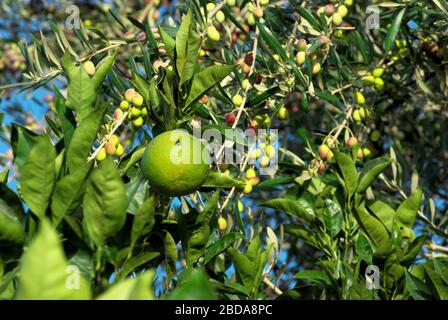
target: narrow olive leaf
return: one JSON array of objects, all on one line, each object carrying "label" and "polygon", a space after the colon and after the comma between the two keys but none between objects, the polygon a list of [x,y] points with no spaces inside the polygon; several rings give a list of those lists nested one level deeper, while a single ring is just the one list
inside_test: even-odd
[{"label": "narrow olive leaf", "polygon": [[195,31],[194,25],[195,21],[192,17],[192,12],[190,9],[183,18],[175,39],[176,43],[175,49],[176,51],[176,66],[180,79],[179,87],[180,87],[194,76],[194,69],[195,63],[198,60],[197,55],[201,43],[201,39]]},{"label": "narrow olive leaf", "polygon": [[342,174],[345,184],[345,189],[346,189],[349,200],[355,192],[357,187],[358,179],[358,173],[357,173],[354,161],[347,155],[338,151],[335,155],[336,161]]},{"label": "narrow olive leaf", "polygon": [[127,200],[125,192],[125,188],[114,162],[110,157],[99,164],[98,168],[94,169],[89,179],[83,199],[84,217],[83,223],[92,241],[99,247],[103,245],[109,237],[113,236],[123,227],[126,217]]},{"label": "narrow olive leaf", "polygon": [[242,181],[232,177],[220,172],[211,172],[204,183],[203,183],[202,187],[209,187],[216,188],[220,187],[227,188],[235,187],[242,188],[245,186],[245,182]]},{"label": "narrow olive leaf", "polygon": [[132,256],[129,260],[124,263],[121,269],[120,276],[119,274],[119,279],[123,279],[127,277],[129,274],[138,268],[144,266],[150,262],[161,256],[161,253],[156,251],[151,251],[149,252],[145,252],[141,254]]},{"label": "narrow olive leaf", "polygon": [[416,300],[431,300],[433,297],[431,291],[423,281],[414,276],[406,270],[405,271],[405,275],[406,287],[409,291],[412,297]]},{"label": "narrow olive leaf", "polygon": [[395,39],[400,27],[402,24],[402,20],[406,10],[405,6],[398,14],[392,24],[387,33],[384,43],[384,49],[387,54],[392,48]]},{"label": "narrow olive leaf", "polygon": [[78,119],[83,119],[90,114],[93,109],[94,104],[97,98],[98,90],[106,76],[112,67],[118,52],[114,52],[114,53],[106,57],[97,65],[95,74],[91,77],[86,71],[83,65],[76,65],[69,53],[65,53],[62,59],[62,64],[64,71],[68,78],[69,82],[67,90],[67,99],[66,106],[75,110],[77,114]]},{"label": "narrow olive leaf", "polygon": [[321,30],[319,22],[306,8],[300,6],[296,8],[303,19],[304,18],[315,30],[320,31],[322,31]]},{"label": "narrow olive leaf", "polygon": [[361,196],[355,196],[355,217],[357,221],[367,236],[371,239],[375,246],[375,250],[374,257],[384,257],[388,255],[391,249],[392,242],[388,232],[386,228],[382,222],[372,215],[365,210],[364,203],[360,202]]},{"label": "narrow olive leaf", "polygon": [[120,163],[119,168],[121,175],[125,174],[133,165],[140,161],[142,157],[145,150],[145,149],[144,145],[143,147],[138,147],[126,156]]},{"label": "narrow olive leaf", "polygon": [[260,35],[266,44],[276,53],[280,56],[283,61],[286,61],[288,58],[287,54],[285,50],[282,46],[278,39],[275,37],[269,29],[265,28],[264,24],[257,22],[258,30],[259,28]]},{"label": "narrow olive leaf", "polygon": [[22,244],[25,238],[24,228],[22,222],[25,216],[22,206],[21,202],[18,196],[3,183],[0,183],[0,244],[5,242],[9,243]]},{"label": "narrow olive leaf", "polygon": [[366,44],[365,40],[361,37],[360,33],[356,30],[352,30],[349,34],[349,35],[353,40],[352,44],[353,43],[359,51],[363,58],[365,64],[369,63],[369,55],[366,48]]},{"label": "narrow olive leaf", "polygon": [[426,283],[437,298],[437,299],[442,300],[448,300],[448,286],[435,271],[426,266],[424,267],[425,273],[425,277]]},{"label": "narrow olive leaf", "polygon": [[385,170],[393,161],[389,158],[382,157],[380,158],[374,159],[367,162],[361,171],[359,176],[357,189],[356,190],[357,193],[361,193],[365,191],[373,182],[381,172]]},{"label": "narrow olive leaf", "polygon": [[303,220],[308,223],[309,223],[313,220],[314,216],[299,203],[295,200],[286,198],[278,198],[264,202],[259,206],[272,208],[276,210],[284,212],[292,216],[297,217]]},{"label": "narrow olive leaf", "polygon": [[185,101],[184,108],[188,108],[196,102],[211,88],[217,83],[224,79],[229,73],[233,71],[235,67],[231,65],[213,65],[195,74],[194,74],[190,91]]},{"label": "narrow olive leaf", "polygon": [[237,240],[242,238],[243,236],[244,235],[238,232],[231,232],[226,234],[221,238],[212,244],[208,247],[207,248],[204,256],[204,260],[203,264],[205,265],[206,264],[215,257],[223,252],[228,248]]},{"label": "narrow olive leaf", "polygon": [[156,272],[152,270],[140,274],[136,277],[122,280],[115,284],[111,286],[108,290],[97,297],[97,300],[153,300],[155,299],[152,288],[155,273]]},{"label": "narrow olive leaf", "polygon": [[293,183],[295,178],[291,177],[287,178],[277,178],[266,180],[262,182],[258,185],[258,188],[269,188],[287,184]]},{"label": "narrow olive leaf", "polygon": [[45,135],[39,138],[39,140],[36,145],[32,148],[20,174],[20,181],[21,195],[33,213],[41,219],[45,217],[46,212],[54,186],[56,177],[55,166],[56,151],[49,137]]},{"label": "narrow olive leaf", "polygon": [[215,291],[211,284],[207,275],[203,270],[199,269],[190,269],[184,272],[188,274],[182,274],[183,281],[180,282],[178,286],[169,297],[170,300],[213,300],[218,298]]},{"label": "narrow olive leaf", "polygon": [[166,50],[170,58],[170,59],[174,61],[174,55],[176,42],[159,24],[159,32],[162,38],[162,40],[165,45]]},{"label": "narrow olive leaf", "polygon": [[320,283],[326,285],[331,285],[331,281],[328,275],[324,272],[316,270],[304,270],[299,272],[294,275],[294,278],[304,280],[308,280],[312,282],[315,282]]},{"label": "narrow olive leaf", "polygon": [[143,235],[149,233],[152,229],[155,223],[155,199],[154,195],[152,195],[145,200],[135,213],[131,231],[131,239],[130,254],[138,239]]},{"label": "narrow olive leaf", "polygon": [[56,232],[45,219],[41,221],[41,225],[38,233],[31,243],[29,247],[22,256],[21,265],[17,295],[17,299],[22,300],[59,300],[90,299],[90,290],[85,280],[82,276],[79,279],[79,274],[75,274],[68,264],[64,254],[62,246]]},{"label": "narrow olive leaf", "polygon": [[417,217],[417,214],[422,196],[422,189],[419,189],[411,195],[408,199],[404,200],[397,210],[395,216],[395,222],[402,226],[412,228],[414,224]]}]

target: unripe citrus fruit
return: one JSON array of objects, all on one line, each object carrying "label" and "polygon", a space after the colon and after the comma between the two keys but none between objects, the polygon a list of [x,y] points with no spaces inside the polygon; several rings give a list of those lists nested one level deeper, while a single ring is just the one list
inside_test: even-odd
[{"label": "unripe citrus fruit", "polygon": [[173,130],[164,133],[158,136],[149,144],[144,153],[141,163],[142,173],[148,181],[152,188],[160,192],[169,196],[179,196],[189,194],[199,189],[206,179],[209,172],[209,160],[207,152],[203,157],[205,147],[199,140],[183,130]]},{"label": "unripe citrus fruit", "polygon": [[96,72],[96,68],[92,61],[86,61],[83,65],[85,71],[91,76],[93,76]]},{"label": "unripe citrus fruit", "polygon": [[225,218],[221,217],[219,217],[218,220],[218,228],[220,232],[223,232],[227,230],[227,225],[228,227],[227,220]]},{"label": "unripe citrus fruit", "polygon": [[243,98],[242,96],[237,94],[232,97],[232,101],[234,105],[238,107],[241,106],[242,102],[243,102]]}]

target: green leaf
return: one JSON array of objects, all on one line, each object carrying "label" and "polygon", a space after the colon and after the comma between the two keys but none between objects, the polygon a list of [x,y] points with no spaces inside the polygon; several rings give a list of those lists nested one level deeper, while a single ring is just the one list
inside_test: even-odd
[{"label": "green leaf", "polygon": [[71,56],[67,51],[62,58],[62,65],[67,76],[69,82],[67,90],[67,99],[66,106],[77,111],[77,117],[81,120],[90,114],[97,98],[98,91],[106,76],[112,67],[118,52],[116,50],[113,54],[106,57],[96,66],[96,72],[92,77],[87,73],[82,65],[76,65]]},{"label": "green leaf", "polygon": [[275,37],[269,29],[265,28],[264,24],[260,22],[257,22],[257,24],[260,34],[261,37],[272,50],[280,56],[283,61],[286,61],[288,58],[287,54],[285,50],[282,46],[277,37]]},{"label": "green leaf", "polygon": [[448,286],[435,271],[426,266],[424,267],[425,273],[425,277],[427,285],[429,286],[436,297],[440,300],[448,300]]},{"label": "green leaf", "polygon": [[412,242],[408,248],[406,253],[402,256],[401,256],[399,260],[401,265],[408,265],[413,263],[420,252],[427,238],[427,236],[425,235],[421,235],[412,241]]},{"label": "green leaf", "polygon": [[369,55],[367,51],[366,46],[365,40],[361,37],[360,33],[356,30],[352,30],[349,34],[352,40],[351,43],[353,43],[362,55],[365,64],[366,62],[366,65],[369,61]]},{"label": "green leaf", "polygon": [[431,291],[423,281],[414,276],[406,270],[405,271],[406,287],[409,291],[412,297],[416,300],[431,300],[432,296]]},{"label": "green leaf", "polygon": [[294,216],[304,220],[305,222],[309,223],[313,220],[314,216],[299,203],[295,200],[287,198],[278,198],[264,202],[259,206],[272,208],[276,210],[284,212],[292,216]]},{"label": "green leaf", "polygon": [[171,279],[175,276],[176,272],[176,263],[178,256],[178,251],[175,240],[169,232],[165,232],[165,235],[163,240],[164,244],[165,260],[165,268],[167,273],[169,277],[169,279]]},{"label": "green leaf", "polygon": [[371,264],[372,264],[373,250],[367,238],[362,231],[358,236],[355,246],[356,254],[358,254],[366,263]]},{"label": "green leaf", "polygon": [[14,163],[17,167],[19,172],[20,172],[23,165],[28,158],[29,153],[32,148],[37,142],[39,138],[36,134],[22,126],[13,123],[11,130],[11,144],[14,154]]},{"label": "green leaf", "polygon": [[303,19],[304,18],[316,31],[321,31],[320,25],[319,22],[306,8],[300,6],[296,8]]},{"label": "green leaf", "polygon": [[392,24],[387,33],[384,44],[384,49],[387,54],[392,48],[395,39],[401,25],[404,14],[406,10],[405,6],[398,14]]},{"label": "green leaf", "polygon": [[393,228],[395,212],[394,208],[393,208],[388,204],[382,200],[380,199],[376,199],[372,204],[368,205],[368,208],[378,217],[388,230],[390,232],[392,232]]},{"label": "green leaf", "polygon": [[336,161],[342,174],[344,180],[348,198],[350,199],[353,194],[355,193],[358,181],[358,173],[357,173],[354,161],[347,155],[343,153],[337,152],[335,155]]},{"label": "green leaf", "polygon": [[365,191],[382,171],[386,169],[392,162],[392,159],[381,157],[383,158],[378,158],[368,161],[363,168],[361,172],[358,180],[358,184],[356,192],[361,193]]},{"label": "green leaf", "polygon": [[188,109],[190,107],[196,102],[211,88],[217,83],[224,79],[230,72],[234,70],[234,66],[226,65],[213,65],[195,74],[194,74],[190,91],[185,101],[184,108]]},{"label": "green leaf", "polygon": [[108,104],[104,104],[96,110],[91,111],[85,119],[81,120],[74,133],[67,151],[67,161],[69,172],[71,173],[82,170],[87,172],[90,168],[92,163],[87,163],[87,159],[91,151],[93,142],[95,140],[99,125]]},{"label": "green leaf", "polygon": [[365,209],[364,203],[355,197],[355,216],[362,229],[375,245],[375,257],[384,257],[388,255],[391,249],[392,243],[388,231],[382,222],[374,216],[368,213]]},{"label": "green leaf", "polygon": [[288,184],[293,183],[295,178],[291,177],[287,178],[275,178],[263,181],[258,186],[258,188],[269,188],[274,187],[280,185]]},{"label": "green leaf", "polygon": [[201,43],[201,39],[195,31],[194,28],[195,21],[192,17],[192,12],[190,9],[187,14],[183,18],[175,39],[176,43],[176,66],[180,79],[179,88],[193,77],[195,64],[198,59],[197,54]]},{"label": "green leaf", "polygon": [[191,269],[184,272],[188,274],[183,275],[183,279],[178,286],[169,297],[170,300],[213,300],[217,298],[216,294],[210,282],[206,273],[202,270]]},{"label": "green leaf", "polygon": [[422,195],[422,191],[423,190],[419,189],[410,196],[410,197],[403,201],[397,210],[395,216],[395,222],[400,226],[412,228],[415,222],[421,199]]},{"label": "green leaf", "polygon": [[330,199],[325,199],[325,207],[323,211],[323,218],[327,232],[332,238],[336,237],[342,229],[343,225],[343,215],[342,210],[339,204],[335,202]]},{"label": "green leaf", "polygon": [[203,182],[203,187],[207,187],[216,188],[220,187],[227,188],[235,187],[242,188],[245,186],[245,182],[242,181],[232,177],[220,172],[211,172],[204,183]]},{"label": "green leaf", "polygon": [[83,222],[88,234],[95,244],[99,247],[105,244],[106,239],[114,235],[123,227],[126,218],[127,200],[125,192],[125,188],[118,171],[112,159],[108,157],[99,164],[98,168],[94,169],[89,179],[83,201],[84,214],[84,218]]},{"label": "green leaf", "polygon": [[156,251],[151,251],[149,252],[145,252],[141,254],[132,256],[129,260],[124,263],[121,270],[119,278],[123,279],[136,269],[161,256],[161,253]]},{"label": "green leaf", "polygon": [[33,213],[41,219],[45,217],[46,212],[53,189],[55,182],[55,164],[56,152],[52,143],[47,135],[41,137],[31,150],[27,159],[21,171],[20,182],[21,193],[23,198]]},{"label": "green leaf", "polygon": [[212,259],[223,252],[228,248],[237,240],[242,238],[243,236],[241,233],[237,232],[231,232],[226,234],[221,238],[212,244],[208,247],[207,248],[204,256],[204,260],[203,264],[205,265],[206,264]]},{"label": "green leaf", "polygon": [[304,270],[299,272],[294,275],[294,278],[299,279],[303,279],[319,283],[326,285],[331,285],[331,281],[327,274],[324,272],[316,270]]},{"label": "green leaf", "polygon": [[131,233],[131,243],[130,254],[132,251],[132,249],[135,245],[137,241],[141,236],[149,233],[152,229],[155,223],[155,200],[154,195],[149,196],[138,209],[134,216]]},{"label": "green leaf", "polygon": [[152,290],[153,278],[154,280],[155,271],[151,270],[140,274],[137,277],[128,279],[122,280],[115,284],[97,298],[97,300],[155,300],[154,295]]},{"label": "green leaf", "polygon": [[39,232],[23,255],[21,261],[21,268],[17,295],[17,299],[22,300],[55,300],[90,299],[90,291],[85,279],[75,272],[72,273],[65,258],[61,244],[57,234],[45,219],[41,221]]},{"label": "green leaf", "polygon": [[55,106],[61,125],[64,136],[65,146],[69,146],[72,137],[75,130],[76,124],[75,119],[71,110],[67,108],[65,103],[65,99],[62,95],[57,88],[55,88],[56,98],[56,102]]},{"label": "green leaf", "polygon": [[24,220],[25,216],[20,199],[16,194],[7,187],[5,183],[0,183],[0,243],[6,242],[9,243],[21,244],[25,241],[25,236],[24,229],[22,225],[22,221]]}]

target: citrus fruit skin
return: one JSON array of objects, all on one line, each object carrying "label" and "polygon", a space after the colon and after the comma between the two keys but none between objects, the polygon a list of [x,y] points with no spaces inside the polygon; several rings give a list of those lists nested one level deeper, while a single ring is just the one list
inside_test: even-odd
[{"label": "citrus fruit skin", "polygon": [[141,161],[141,169],[143,174],[153,189],[163,194],[170,196],[180,196],[192,193],[200,188],[208,176],[210,165],[208,153],[203,156],[205,147],[200,140],[183,130],[172,130],[164,133],[156,137],[146,148]]}]

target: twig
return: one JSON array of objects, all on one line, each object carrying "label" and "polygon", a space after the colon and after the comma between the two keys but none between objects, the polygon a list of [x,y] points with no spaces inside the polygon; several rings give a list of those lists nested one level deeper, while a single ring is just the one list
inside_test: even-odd
[{"label": "twig", "polygon": [[265,283],[269,288],[273,289],[276,294],[279,295],[283,294],[283,291],[274,285],[271,281],[267,276],[264,276],[263,279],[263,283]]}]

